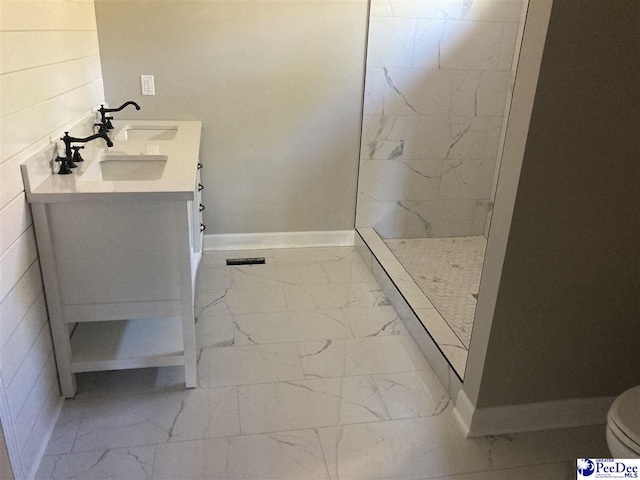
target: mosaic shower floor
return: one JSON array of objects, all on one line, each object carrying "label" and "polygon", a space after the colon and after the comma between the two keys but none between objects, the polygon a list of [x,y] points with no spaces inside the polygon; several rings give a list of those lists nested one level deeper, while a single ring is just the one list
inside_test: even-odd
[{"label": "mosaic shower floor", "polygon": [[401,239],[386,239],[385,242],[417,284],[421,288],[468,350],[486,245],[486,238],[482,236],[471,236],[469,237]]}]

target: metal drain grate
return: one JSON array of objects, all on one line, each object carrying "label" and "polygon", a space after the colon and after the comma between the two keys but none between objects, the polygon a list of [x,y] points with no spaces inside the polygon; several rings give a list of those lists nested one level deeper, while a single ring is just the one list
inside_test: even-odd
[{"label": "metal drain grate", "polygon": [[244,258],[226,259],[227,266],[248,265],[261,264],[265,264],[265,257],[257,257],[255,258]]}]

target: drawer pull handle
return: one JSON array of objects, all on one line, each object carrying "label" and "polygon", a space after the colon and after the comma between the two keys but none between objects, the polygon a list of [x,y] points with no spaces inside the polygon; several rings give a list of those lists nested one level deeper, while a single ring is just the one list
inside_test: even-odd
[{"label": "drawer pull handle", "polygon": [[198,186],[198,191],[202,191],[204,188],[204,186],[203,185],[199,183]]},{"label": "drawer pull handle", "polygon": [[200,163],[198,163],[197,168],[199,170],[204,166]]},{"label": "drawer pull handle", "polygon": [[205,208],[205,207],[201,202],[199,205],[199,212],[202,212]]},{"label": "drawer pull handle", "polygon": [[204,232],[206,228],[206,226],[205,225],[201,223],[200,230],[200,232]]}]

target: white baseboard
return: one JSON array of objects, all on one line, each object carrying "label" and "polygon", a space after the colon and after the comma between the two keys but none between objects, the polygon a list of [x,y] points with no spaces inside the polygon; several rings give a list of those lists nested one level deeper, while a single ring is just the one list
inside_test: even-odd
[{"label": "white baseboard", "polygon": [[278,248],[313,247],[354,246],[355,230],[345,230],[343,231],[320,231],[298,232],[278,232],[231,234],[212,234],[204,235],[204,251],[223,250],[273,249]]},{"label": "white baseboard", "polygon": [[467,437],[472,437],[564,428],[568,428],[601,424],[605,424],[607,420],[607,413],[612,403],[616,397],[604,397],[580,399],[572,399],[517,405],[511,405],[478,409],[474,407],[464,391],[460,390],[458,394],[454,411],[454,416],[462,428]]}]

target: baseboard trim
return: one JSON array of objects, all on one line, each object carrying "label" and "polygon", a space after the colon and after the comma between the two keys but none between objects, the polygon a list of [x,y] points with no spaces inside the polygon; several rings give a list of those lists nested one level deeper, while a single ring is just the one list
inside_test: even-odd
[{"label": "baseboard trim", "polygon": [[474,407],[463,389],[459,391],[455,404],[454,415],[467,437],[472,437],[534,431],[577,427],[602,424],[606,424],[608,411],[615,397],[582,398],[517,405],[511,405],[478,409]]},{"label": "baseboard trim", "polygon": [[204,251],[228,250],[269,249],[284,248],[311,247],[354,246],[355,230],[344,230],[342,231],[318,231],[296,232],[276,232],[233,234],[212,234],[204,235]]}]

